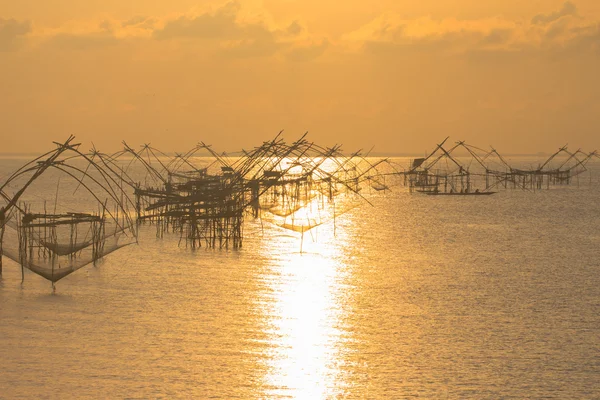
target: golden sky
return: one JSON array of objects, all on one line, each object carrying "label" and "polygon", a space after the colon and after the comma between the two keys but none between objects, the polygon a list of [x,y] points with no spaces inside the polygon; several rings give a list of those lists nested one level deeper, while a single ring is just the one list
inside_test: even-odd
[{"label": "golden sky", "polygon": [[0,106],[1,152],[41,151],[72,134],[85,144],[106,152],[119,150],[122,139],[134,146],[147,143],[166,151],[184,151],[203,140],[221,150],[237,150],[271,138],[283,128],[290,140],[309,130],[309,139],[324,145],[342,143],[347,151],[374,147],[379,152],[422,153],[447,136],[483,147],[491,145],[504,153],[550,151],[566,143],[590,151],[600,147],[600,1],[506,0],[373,0],[369,1],[265,0],[234,1],[150,0],[0,0]]}]

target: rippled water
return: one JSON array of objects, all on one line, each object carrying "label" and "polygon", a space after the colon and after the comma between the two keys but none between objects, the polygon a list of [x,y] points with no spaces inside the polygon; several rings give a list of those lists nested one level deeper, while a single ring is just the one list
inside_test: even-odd
[{"label": "rippled water", "polygon": [[60,281],[53,296],[49,282],[28,272],[22,284],[20,267],[6,259],[0,287],[0,398],[386,398],[475,399],[523,398],[600,399],[600,182],[538,192],[506,191],[488,197],[431,197],[408,193],[401,187],[374,200],[374,206],[356,208],[336,220],[335,233],[331,222],[304,236],[303,250],[300,254],[300,235],[251,221],[246,222],[244,248],[239,251],[201,250],[194,252],[177,246],[177,236],[156,240],[153,226],[141,229],[140,243],[110,254],[100,266],[89,266]]}]

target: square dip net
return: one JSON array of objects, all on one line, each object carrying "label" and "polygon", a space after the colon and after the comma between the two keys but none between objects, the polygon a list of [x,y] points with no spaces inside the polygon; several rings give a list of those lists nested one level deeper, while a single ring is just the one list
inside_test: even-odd
[{"label": "square dip net", "polygon": [[24,165],[5,180],[0,187],[0,273],[2,255],[17,262],[23,269],[27,269],[49,280],[53,283],[89,264],[97,262],[110,253],[122,247],[136,242],[136,229],[130,215],[131,202],[125,193],[122,180],[102,164],[100,159],[91,154],[80,153],[71,136],[65,143],[57,143],[56,149]]}]

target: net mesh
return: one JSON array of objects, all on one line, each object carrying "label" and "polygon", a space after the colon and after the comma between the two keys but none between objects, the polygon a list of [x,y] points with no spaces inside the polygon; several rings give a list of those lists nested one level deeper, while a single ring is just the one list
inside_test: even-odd
[{"label": "net mesh", "polygon": [[96,262],[105,256],[123,247],[136,242],[135,238],[114,224],[97,221],[95,225],[105,224],[102,228],[86,222],[80,223],[56,225],[55,223],[45,223],[44,226],[24,224],[13,217],[5,223],[2,244],[2,251],[5,256],[21,265],[25,268],[55,283],[61,279],[85,266]]}]

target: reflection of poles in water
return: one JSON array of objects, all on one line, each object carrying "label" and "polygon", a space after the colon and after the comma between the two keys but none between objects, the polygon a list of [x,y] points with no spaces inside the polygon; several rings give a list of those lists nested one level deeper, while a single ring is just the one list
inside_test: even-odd
[{"label": "reflection of poles in water", "polygon": [[333,234],[335,238],[336,236],[336,215],[335,204],[334,202],[333,209]]},{"label": "reflection of poles in water", "polygon": [[25,219],[27,214],[27,210],[26,205],[24,209],[25,214],[20,221],[22,226],[18,228],[19,238],[19,257],[21,266],[22,278],[22,284],[24,281],[24,266],[27,261],[27,247],[28,241],[24,229],[20,229],[25,223]]},{"label": "reflection of poles in water", "polygon": [[2,261],[3,255],[3,245],[2,247],[3,242],[3,238],[5,230],[5,219],[4,208],[0,208],[0,278],[2,277],[3,267]]}]

